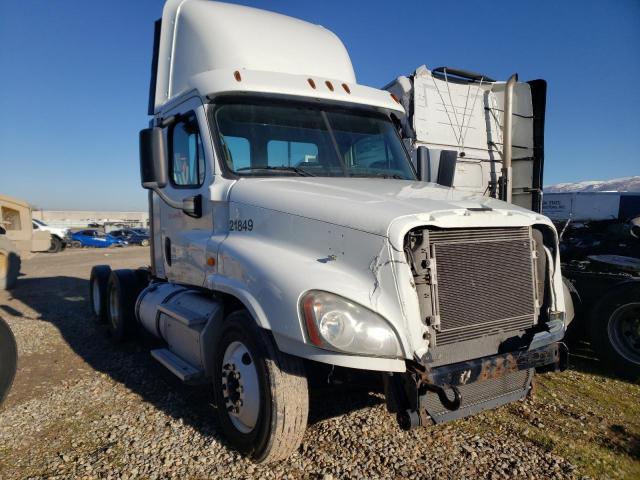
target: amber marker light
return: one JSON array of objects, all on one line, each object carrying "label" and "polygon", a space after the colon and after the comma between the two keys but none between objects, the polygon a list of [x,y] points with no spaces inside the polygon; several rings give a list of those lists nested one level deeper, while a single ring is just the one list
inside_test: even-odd
[{"label": "amber marker light", "polygon": [[342,86],[346,93],[349,94],[351,93],[349,86],[345,83],[343,83]]},{"label": "amber marker light", "polygon": [[313,79],[309,78],[307,80],[310,86],[314,89],[316,89],[316,85]]},{"label": "amber marker light", "polygon": [[315,314],[314,309],[315,298],[311,295],[308,295],[304,300],[303,305],[304,315],[308,333],[310,339],[312,343],[318,346],[322,346],[322,341],[314,321]]},{"label": "amber marker light", "polygon": [[207,260],[207,265],[212,267],[216,265],[216,261],[214,257],[208,257]]},{"label": "amber marker light", "polygon": [[334,88],[331,82],[327,80],[326,82],[325,80],[325,83],[327,87],[330,91],[334,91]]},{"label": "amber marker light", "polygon": [[240,72],[237,69],[234,73],[234,77],[239,83],[242,80]]}]

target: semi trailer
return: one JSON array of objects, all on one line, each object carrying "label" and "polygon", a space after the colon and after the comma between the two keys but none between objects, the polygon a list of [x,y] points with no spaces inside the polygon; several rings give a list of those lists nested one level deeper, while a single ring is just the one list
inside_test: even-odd
[{"label": "semi trailer", "polygon": [[[338,37],[323,27],[267,11],[202,0],[168,0],[155,28],[148,126],[139,133],[141,185],[149,191],[151,266],[147,269],[113,271],[105,265],[92,268],[89,299],[97,321],[106,323],[114,340],[124,340],[141,326],[161,343],[149,353],[184,382],[211,384],[220,426],[231,444],[258,462],[284,459],[299,446],[307,423],[309,382],[318,371],[374,372],[382,377],[388,408],[403,429],[449,421],[524,398],[529,393],[535,371],[564,369],[567,352],[562,343],[568,306],[562,284],[557,234],[552,222],[525,202],[507,200],[536,194],[519,190],[517,169],[496,158],[486,174],[502,197],[444,185],[454,163],[451,154],[438,155],[439,185],[426,151],[415,149],[401,132],[411,110],[392,92],[358,84],[347,51]],[[519,120],[501,122],[502,136],[518,137]],[[495,101],[504,102],[506,85],[496,83]]]}]

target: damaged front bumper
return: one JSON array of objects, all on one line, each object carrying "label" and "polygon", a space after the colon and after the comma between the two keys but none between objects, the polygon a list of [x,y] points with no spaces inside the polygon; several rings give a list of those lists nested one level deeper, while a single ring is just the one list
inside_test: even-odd
[{"label": "damaged front bumper", "polygon": [[389,411],[396,414],[400,428],[407,429],[417,426],[444,422],[467,416],[523,398],[529,392],[534,370],[541,372],[565,370],[567,363],[568,352],[565,344],[555,342],[537,348],[500,354],[438,367],[431,368],[417,362],[410,362],[407,374],[393,374],[385,377],[385,389]]}]

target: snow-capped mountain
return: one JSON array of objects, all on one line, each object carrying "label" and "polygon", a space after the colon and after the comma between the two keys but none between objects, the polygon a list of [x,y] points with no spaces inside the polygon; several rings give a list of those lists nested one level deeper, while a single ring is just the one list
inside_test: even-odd
[{"label": "snow-capped mountain", "polygon": [[586,181],[571,183],[560,183],[544,187],[544,193],[578,192],[617,191],[640,192],[640,176],[633,176],[600,181]]}]

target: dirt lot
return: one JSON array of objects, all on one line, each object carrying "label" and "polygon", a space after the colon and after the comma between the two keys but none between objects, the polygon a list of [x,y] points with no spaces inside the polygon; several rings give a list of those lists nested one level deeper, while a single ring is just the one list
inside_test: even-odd
[{"label": "dirt lot", "polygon": [[612,378],[600,371],[597,361],[573,356],[573,369],[563,373],[538,376],[535,398],[447,425],[401,432],[385,410],[382,396],[375,391],[340,388],[314,390],[311,394],[310,424],[302,446],[287,462],[257,467],[228,448],[219,433],[209,387],[185,387],[149,357],[149,344],[113,346],[101,327],[92,324],[87,301],[87,280],[91,265],[105,262],[116,268],[140,266],[148,260],[148,251],[140,247],[122,249],[66,251],[56,255],[38,254],[24,262],[18,287],[11,292],[0,292],[0,315],[9,322],[16,336],[20,353],[19,368],[14,387],[0,413],[0,479],[53,477],[64,478],[321,478],[327,480],[334,478],[582,478],[640,478],[640,386]]}]

